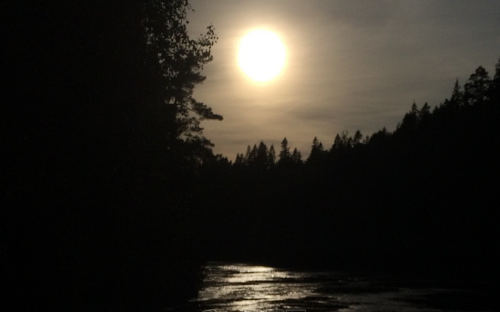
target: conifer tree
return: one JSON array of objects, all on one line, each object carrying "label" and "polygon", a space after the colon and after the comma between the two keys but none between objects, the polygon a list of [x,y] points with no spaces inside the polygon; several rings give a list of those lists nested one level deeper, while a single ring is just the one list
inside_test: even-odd
[{"label": "conifer tree", "polygon": [[494,105],[500,105],[500,59],[499,59],[495,66],[495,74],[493,79],[491,83],[491,86],[489,94],[492,101]]},{"label": "conifer tree", "polygon": [[312,146],[311,147],[311,151],[308,159],[307,160],[308,164],[309,163],[319,162],[323,155],[325,151],[324,150],[323,144],[315,137],[313,140]]},{"label": "conifer tree", "polygon": [[300,152],[297,148],[294,148],[294,149],[291,156],[292,162],[295,164],[302,164],[302,156]]},{"label": "conifer tree", "polygon": [[449,103],[451,105],[457,109],[461,106],[463,105],[463,101],[464,95],[458,80],[458,78],[455,83]]},{"label": "conifer tree", "polygon": [[263,168],[268,168],[269,166],[268,160],[269,162],[268,154],[268,150],[266,144],[262,141],[261,141],[258,146],[256,155],[255,160],[256,165]]},{"label": "conifer tree", "polygon": [[470,106],[476,104],[482,105],[487,101],[488,97],[488,92],[490,87],[491,81],[489,77],[488,72],[480,65],[473,74],[472,73],[467,82],[464,86],[464,95],[465,103]]},{"label": "conifer tree", "polygon": [[339,134],[337,133],[334,139],[334,142],[332,146],[331,151],[338,150],[340,150],[341,149],[343,144],[342,145],[342,140]]},{"label": "conifer tree", "polygon": [[276,153],[273,145],[272,144],[269,150],[268,157],[268,163],[271,167],[275,165],[276,161]]},{"label": "conifer tree", "polygon": [[288,161],[290,158],[290,149],[288,146],[288,141],[285,136],[281,143],[281,150],[279,155],[280,159],[279,158],[279,163],[283,163]]},{"label": "conifer tree", "polygon": [[360,144],[361,140],[363,137],[360,131],[358,130],[357,130],[354,135],[353,140],[352,138],[352,143],[354,146]]}]

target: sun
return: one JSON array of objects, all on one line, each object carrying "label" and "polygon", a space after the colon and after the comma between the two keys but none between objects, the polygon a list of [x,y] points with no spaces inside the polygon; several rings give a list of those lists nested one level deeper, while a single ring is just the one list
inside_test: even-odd
[{"label": "sun", "polygon": [[286,58],[286,50],[279,37],[274,33],[267,30],[259,29],[251,32],[242,38],[239,48],[239,58],[238,56],[239,65],[244,72],[253,80],[260,82],[264,82],[270,80],[278,75],[282,70],[285,64]]}]

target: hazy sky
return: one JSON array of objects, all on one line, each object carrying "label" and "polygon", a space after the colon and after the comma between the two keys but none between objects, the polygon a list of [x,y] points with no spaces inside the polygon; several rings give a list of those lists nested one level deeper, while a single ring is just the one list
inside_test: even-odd
[{"label": "hazy sky", "polygon": [[[371,134],[385,126],[392,132],[415,100],[420,108],[426,101],[432,106],[438,105],[451,94],[455,78],[462,84],[480,64],[492,75],[500,54],[500,0],[421,0],[415,1],[369,0],[190,0],[195,12],[189,14],[191,36],[198,36],[210,24],[214,25],[219,39],[213,50],[214,60],[205,67],[206,81],[195,88],[195,98],[224,116],[223,122],[207,121],[203,123],[205,136],[215,144],[214,151],[234,160],[236,153],[244,153],[247,146],[264,141],[269,147],[272,143],[278,151],[282,139],[286,136],[290,145],[299,149],[305,157],[309,154],[313,138],[317,136],[326,148],[330,148],[337,133],[347,130],[352,134],[359,129],[364,135]],[[286,67],[278,78],[264,85],[253,83],[238,66],[237,57],[239,42],[249,31],[261,28],[276,32],[286,46],[288,55]]]}]

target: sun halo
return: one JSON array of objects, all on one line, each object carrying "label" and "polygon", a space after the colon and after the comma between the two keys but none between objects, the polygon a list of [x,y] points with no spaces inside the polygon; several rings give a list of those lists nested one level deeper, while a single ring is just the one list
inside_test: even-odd
[{"label": "sun halo", "polygon": [[265,82],[274,78],[280,74],[285,64],[286,58],[286,49],[278,36],[273,32],[263,29],[259,29],[250,32],[241,39],[239,48],[238,61],[241,68],[248,76],[248,77],[257,82]]}]

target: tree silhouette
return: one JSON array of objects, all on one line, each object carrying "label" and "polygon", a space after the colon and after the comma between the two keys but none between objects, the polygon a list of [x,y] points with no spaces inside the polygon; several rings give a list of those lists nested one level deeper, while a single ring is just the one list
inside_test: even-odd
[{"label": "tree silhouette", "polygon": [[203,82],[205,78],[201,73],[203,66],[212,60],[211,48],[217,39],[212,26],[208,26],[206,34],[197,39],[191,39],[187,33],[187,21],[186,17],[189,5],[187,0],[177,0],[175,1],[146,1],[144,5],[144,16],[142,20],[147,57],[145,65],[150,68],[155,76],[157,100],[157,109],[164,109],[163,122],[167,127],[163,127],[168,144],[177,145],[178,140],[183,139],[185,143],[190,144],[190,152],[185,153],[199,162],[206,155],[211,152],[203,151],[214,145],[202,135],[203,128],[199,125],[202,120],[222,120],[222,116],[214,113],[211,108],[193,98],[193,91],[195,86]]},{"label": "tree silhouette", "polygon": [[464,99],[466,104],[469,105],[479,104],[480,105],[484,104],[484,102],[488,100],[488,89],[489,91],[491,81],[486,70],[480,65],[473,74],[472,73],[467,82],[464,86]]},{"label": "tree silhouette", "polygon": [[321,162],[321,161],[324,157],[325,153],[323,145],[319,140],[315,137],[312,144],[310,154],[307,160],[307,163],[316,163]]},{"label": "tree silhouette", "polygon": [[399,134],[405,135],[409,135],[413,133],[415,133],[414,132],[418,126],[420,113],[417,106],[415,102],[414,102],[411,107],[410,111],[403,117],[403,121],[399,124],[396,132]]},{"label": "tree silhouette", "polygon": [[353,146],[355,146],[361,143],[361,141],[363,137],[360,131],[358,129],[355,133],[353,139],[352,137],[352,142]]},{"label": "tree silhouette", "polygon": [[454,111],[457,112],[459,107],[463,106],[463,101],[464,95],[462,90],[461,92],[461,87],[458,80],[457,78],[450,99],[444,102],[448,101],[450,102],[444,105],[450,105],[452,106]]},{"label": "tree silhouette", "polygon": [[13,310],[41,309],[82,311],[94,309],[109,310],[160,310],[195,291],[201,259],[197,249],[196,214],[188,208],[197,206],[199,190],[196,178],[200,165],[215,159],[210,148],[211,144],[202,134],[201,121],[209,119],[222,120],[208,106],[193,99],[193,88],[204,80],[200,71],[211,58],[211,47],[216,40],[213,28],[208,27],[206,34],[195,40],[188,37],[186,14],[189,7],[186,0],[127,2],[105,0],[98,2],[70,2],[59,5],[21,4],[10,2],[1,8],[8,14],[9,52],[7,72],[12,74],[5,114],[1,113],[9,144],[7,177],[12,181],[6,190],[10,206],[22,208],[11,211],[6,219],[12,226],[5,254],[9,267],[7,279],[12,285],[7,302]]},{"label": "tree silhouette", "polygon": [[489,96],[493,104],[497,103],[497,106],[500,101],[500,59],[499,59],[495,66],[495,72],[494,77],[491,83],[490,92],[490,96]]},{"label": "tree silhouette", "polygon": [[294,148],[294,149],[291,156],[292,162],[295,164],[302,164],[302,156],[300,152],[297,148]]},{"label": "tree silhouette", "polygon": [[284,165],[289,164],[291,157],[290,151],[290,147],[288,147],[288,141],[285,136],[281,143],[281,151],[280,151],[278,164],[280,165]]},{"label": "tree silhouette", "polygon": [[273,145],[271,145],[271,146],[268,153],[268,162],[269,166],[274,166],[276,162],[276,153]]}]

